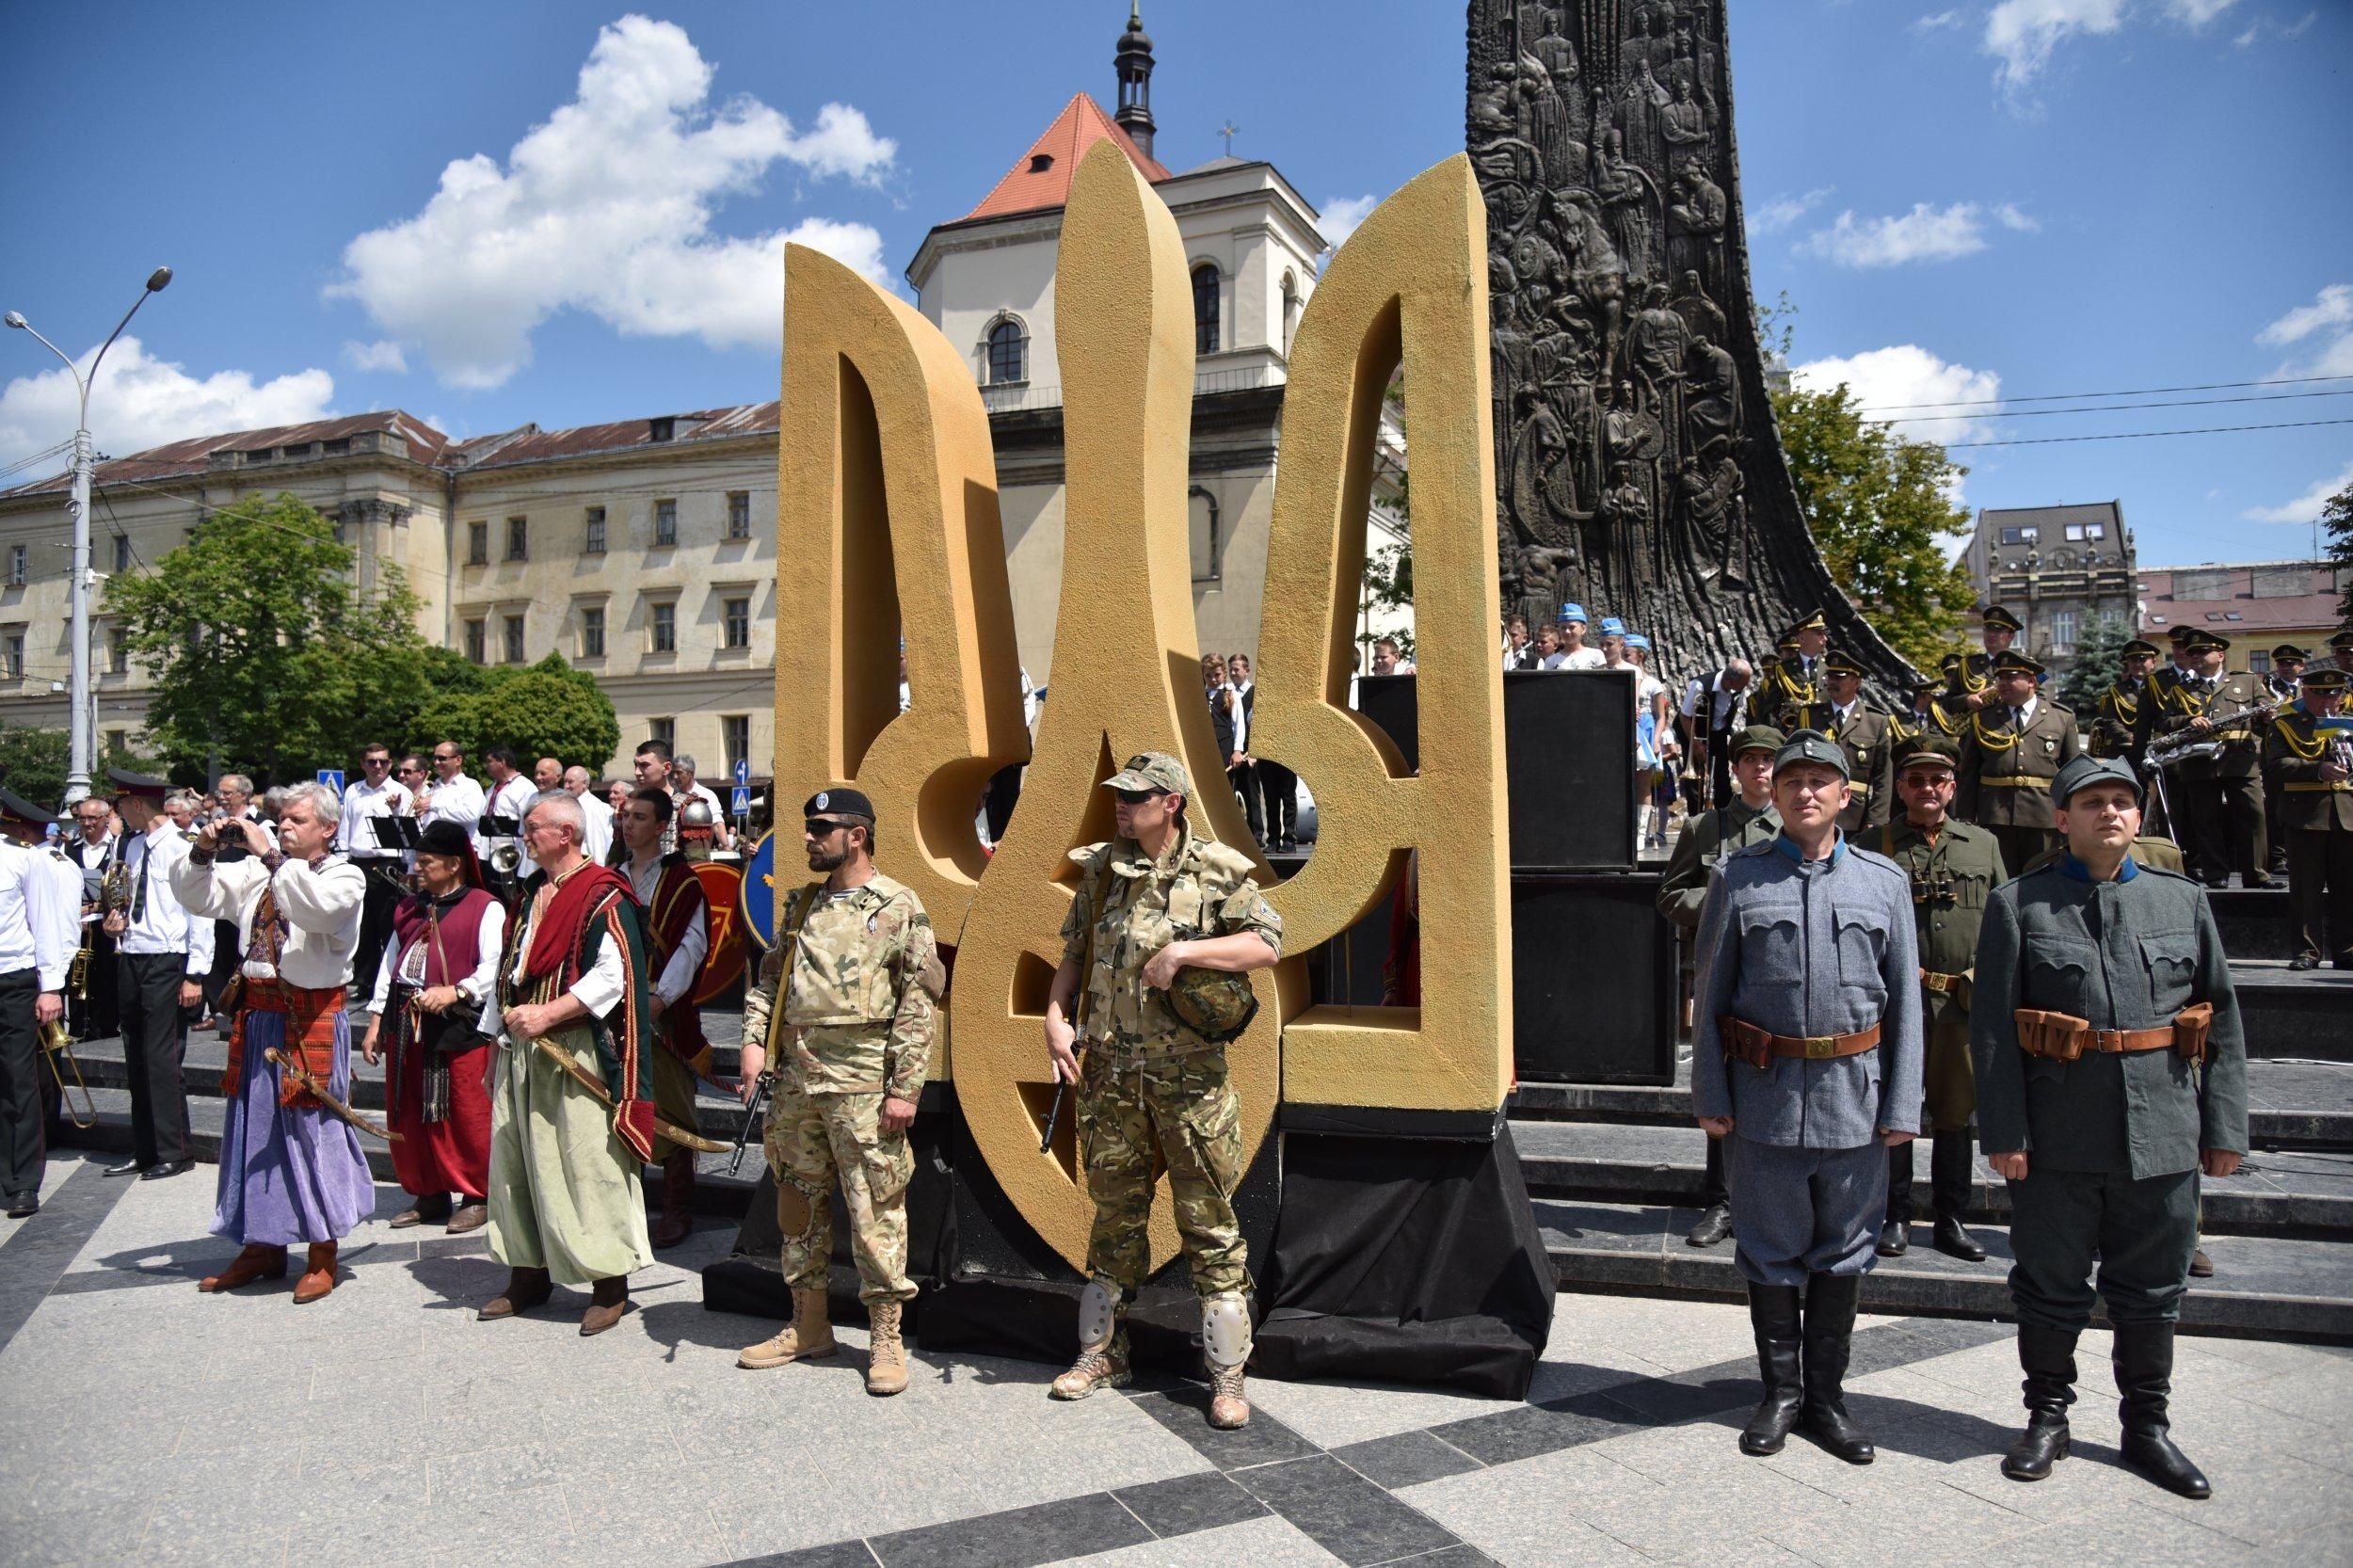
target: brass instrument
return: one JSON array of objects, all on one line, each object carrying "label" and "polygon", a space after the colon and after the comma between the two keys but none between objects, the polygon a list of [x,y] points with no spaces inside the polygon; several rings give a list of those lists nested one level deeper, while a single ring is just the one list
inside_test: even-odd
[{"label": "brass instrument", "polygon": [[[75,1127],[86,1131],[97,1124],[95,1104],[72,1048],[72,1039],[62,1019],[53,1019],[39,1028],[41,1054],[59,1091],[61,1107]],[[75,1105],[74,1096],[78,1093],[81,1104]]]},{"label": "brass instrument", "polygon": [[502,839],[495,843],[488,857],[488,869],[493,874],[504,877],[512,877],[519,869],[522,858],[520,849],[512,839]]},{"label": "brass instrument", "polygon": [[99,901],[104,931],[111,936],[120,936],[127,927],[131,894],[129,870],[118,853],[111,856],[102,877]]},{"label": "brass instrument", "polygon": [[2244,709],[2227,715],[2201,714],[2209,719],[2211,728],[2202,734],[2185,727],[2163,741],[2153,742],[2145,757],[2144,766],[2151,769],[2169,767],[2193,759],[2217,757],[2229,743],[2221,731],[2260,726],[2276,716],[2282,705],[2278,701]]}]

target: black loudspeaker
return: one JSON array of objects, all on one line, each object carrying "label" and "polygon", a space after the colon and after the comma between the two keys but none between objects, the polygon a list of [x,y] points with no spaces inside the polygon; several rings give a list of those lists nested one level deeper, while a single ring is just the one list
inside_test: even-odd
[{"label": "black loudspeaker", "polygon": [[[1561,872],[1631,871],[1635,866],[1635,672],[1618,671],[1505,672],[1503,696],[1508,780],[1510,856],[1513,869]],[[1357,710],[1383,728],[1399,746],[1410,766],[1418,767],[1417,704],[1415,676],[1363,676],[1357,682]]]},{"label": "black loudspeaker", "polygon": [[1673,929],[1657,914],[1657,872],[1588,875],[1516,874],[1513,877],[1513,1028],[1516,1074],[1529,1080],[1668,1085],[1675,1079],[1677,1011],[1677,955]]}]

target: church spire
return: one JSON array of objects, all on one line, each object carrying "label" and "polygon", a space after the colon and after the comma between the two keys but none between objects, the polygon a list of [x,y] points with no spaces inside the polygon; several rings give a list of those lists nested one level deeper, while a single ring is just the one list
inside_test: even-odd
[{"label": "church spire", "polygon": [[1146,158],[1152,157],[1155,124],[1149,104],[1150,78],[1154,66],[1151,39],[1144,30],[1140,14],[1140,0],[1131,0],[1131,16],[1117,44],[1114,61],[1118,88],[1115,122],[1125,130]]}]

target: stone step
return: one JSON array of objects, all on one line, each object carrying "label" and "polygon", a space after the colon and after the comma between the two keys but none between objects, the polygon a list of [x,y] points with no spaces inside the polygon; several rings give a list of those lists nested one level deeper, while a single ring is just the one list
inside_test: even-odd
[{"label": "stone step", "polygon": [[2299,945],[2284,883],[2270,888],[2209,888],[2208,899],[2228,953],[2238,960],[2285,960],[2295,956]]},{"label": "stone step", "polygon": [[[1613,1204],[1691,1206],[1698,1203],[1704,1183],[1705,1136],[1699,1128],[1513,1120],[1512,1133],[1529,1192],[1538,1197]],[[2255,1154],[2231,1177],[2203,1182],[2203,1224],[2209,1233],[2317,1237],[2353,1241],[2353,1154],[2284,1150]],[[1967,1219],[1972,1223],[2005,1223],[2009,1213],[2007,1186],[1978,1159]],[[1915,1208],[1927,1207],[1929,1157],[1926,1140],[1913,1143]]]},{"label": "stone step", "polygon": [[[2214,1236],[2202,1243],[2217,1269],[2214,1278],[2191,1281],[2181,1321],[2185,1333],[2353,1343],[2353,1241],[2250,1236]],[[1689,1208],[1538,1200],[1533,1206],[1562,1291],[1727,1301],[1745,1300],[1745,1287],[1736,1269],[1732,1240],[1705,1250],[1688,1246],[1683,1238],[1697,1215]],[[1914,1225],[1912,1250],[1901,1259],[1879,1259],[1863,1286],[1865,1312],[2005,1319],[2013,1311],[2006,1278],[2010,1256],[2008,1231],[1996,1225],[1972,1227],[1990,1254],[1987,1262],[1972,1265],[1929,1249],[1927,1225]]]},{"label": "stone step", "polygon": [[[2258,1059],[2249,1062],[2250,1139],[2257,1150],[2302,1149],[2353,1152],[2353,1063]],[[1522,1081],[1507,1102],[1510,1116],[1517,1120],[1691,1127],[1689,1055],[1679,1062],[1673,1086],[1585,1085]]]},{"label": "stone step", "polygon": [[2353,971],[2330,968],[2294,972],[2284,960],[2233,960],[2231,967],[2244,1019],[2250,1058],[2298,1058],[2353,1063]]}]

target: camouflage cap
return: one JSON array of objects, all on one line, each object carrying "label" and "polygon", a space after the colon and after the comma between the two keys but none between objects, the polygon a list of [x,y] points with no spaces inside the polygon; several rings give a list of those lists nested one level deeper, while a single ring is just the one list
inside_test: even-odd
[{"label": "camouflage cap", "polygon": [[1794,765],[1812,763],[1834,768],[1842,779],[1850,779],[1849,762],[1844,747],[1821,732],[1807,728],[1790,733],[1775,759],[1776,774]]},{"label": "camouflage cap", "polygon": [[1193,792],[1183,765],[1174,756],[1155,752],[1131,755],[1120,771],[1105,780],[1102,787],[1115,790],[1168,792],[1191,797]]},{"label": "camouflage cap", "polygon": [[2093,783],[2120,783],[2131,789],[2137,800],[2141,793],[2141,785],[2129,763],[2122,759],[2098,758],[2084,752],[2061,768],[2050,786],[2050,794],[2053,807],[2064,808],[2073,794]]}]

